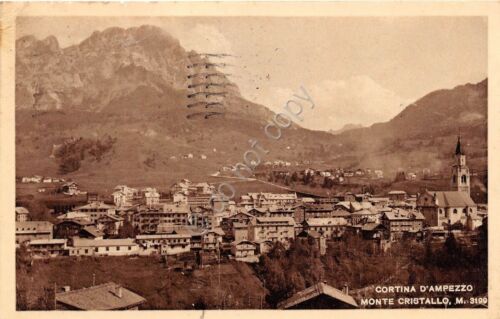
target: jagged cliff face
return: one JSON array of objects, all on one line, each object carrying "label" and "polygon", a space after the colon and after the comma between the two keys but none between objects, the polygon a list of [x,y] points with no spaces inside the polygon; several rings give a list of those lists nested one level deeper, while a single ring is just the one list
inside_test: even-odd
[{"label": "jagged cliff face", "polygon": [[52,36],[40,41],[29,35],[17,40],[16,51],[16,106],[20,109],[50,110],[68,108],[74,108],[99,111],[106,107],[112,100],[133,92],[137,87],[148,86],[160,92],[166,88],[181,89],[186,88],[188,57],[187,52],[180,46],[179,41],[171,37],[160,29],[152,26],[144,26],[130,29],[113,28],[100,32],[95,32],[87,39],[79,44],[64,49],[60,48],[57,39]]}]

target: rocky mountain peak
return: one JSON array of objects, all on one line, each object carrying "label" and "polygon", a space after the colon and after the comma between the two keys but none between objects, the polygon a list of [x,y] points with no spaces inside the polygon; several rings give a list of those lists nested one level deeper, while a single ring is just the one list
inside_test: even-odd
[{"label": "rocky mountain peak", "polygon": [[[17,99],[15,107],[23,109],[39,109],[44,110],[74,108],[85,110],[101,111],[117,100],[122,100],[140,88],[148,87],[148,92],[171,92],[172,89],[181,92],[188,91],[188,85],[194,82],[187,77],[194,71],[188,67],[194,63],[209,62],[206,57],[196,56],[195,52],[187,52],[174,37],[159,27],[149,25],[127,28],[113,27],[100,31],[96,31],[80,43],[63,49],[60,48],[56,37],[50,36],[40,41],[30,35],[17,40],[16,66],[19,71],[16,78]],[[229,89],[232,96],[239,97],[239,90],[233,84]],[[215,67],[207,71],[219,72]]]}]

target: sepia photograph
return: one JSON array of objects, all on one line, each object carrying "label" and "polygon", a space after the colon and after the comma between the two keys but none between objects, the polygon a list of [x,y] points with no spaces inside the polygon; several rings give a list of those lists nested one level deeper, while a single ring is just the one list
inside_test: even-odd
[{"label": "sepia photograph", "polygon": [[10,265],[15,279],[15,311],[176,310],[418,309],[451,308],[488,309],[490,292],[488,246],[488,16],[374,16],[171,15],[153,16],[115,15],[21,15],[15,18],[13,62],[15,170],[15,207],[7,207],[4,215],[15,220],[15,247],[15,265]]}]

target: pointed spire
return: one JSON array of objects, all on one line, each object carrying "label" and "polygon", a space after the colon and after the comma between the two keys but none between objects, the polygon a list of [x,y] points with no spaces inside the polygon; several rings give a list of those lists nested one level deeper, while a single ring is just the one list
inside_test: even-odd
[{"label": "pointed spire", "polygon": [[465,155],[461,146],[461,137],[459,134],[458,137],[456,148],[455,154],[458,155]]}]

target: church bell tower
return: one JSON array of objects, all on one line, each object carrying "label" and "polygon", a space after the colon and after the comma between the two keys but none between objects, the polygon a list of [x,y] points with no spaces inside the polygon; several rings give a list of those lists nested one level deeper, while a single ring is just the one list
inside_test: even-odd
[{"label": "church bell tower", "polygon": [[459,135],[457,142],[455,153],[455,162],[452,167],[452,171],[451,188],[454,191],[459,191],[468,193],[470,196],[470,173],[468,168],[466,165],[466,157],[465,153],[461,144],[461,138]]}]

